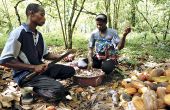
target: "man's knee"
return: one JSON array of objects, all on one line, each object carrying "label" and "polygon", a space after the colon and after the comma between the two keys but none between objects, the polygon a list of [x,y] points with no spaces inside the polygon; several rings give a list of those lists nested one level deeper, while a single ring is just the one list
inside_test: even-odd
[{"label": "man's knee", "polygon": [[111,73],[115,68],[116,66],[116,62],[112,60],[107,60],[102,63],[102,67],[101,67],[103,71],[107,74]]},{"label": "man's knee", "polygon": [[68,67],[68,77],[70,77],[74,76],[75,73],[75,69],[72,67]]}]

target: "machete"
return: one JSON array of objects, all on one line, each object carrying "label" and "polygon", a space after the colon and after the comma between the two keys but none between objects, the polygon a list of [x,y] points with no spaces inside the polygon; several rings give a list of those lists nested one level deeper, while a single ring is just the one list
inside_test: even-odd
[{"label": "machete", "polygon": [[[55,64],[56,63],[60,61],[71,53],[73,53],[73,51],[68,51],[66,52],[59,57],[55,60],[48,64],[48,68],[50,68],[54,66]],[[29,80],[39,74],[36,74],[38,73],[33,72],[31,73],[25,77],[24,81],[28,81]]]}]

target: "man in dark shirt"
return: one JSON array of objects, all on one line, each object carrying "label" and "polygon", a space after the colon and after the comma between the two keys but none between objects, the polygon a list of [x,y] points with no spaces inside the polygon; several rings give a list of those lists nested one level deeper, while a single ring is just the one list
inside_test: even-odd
[{"label": "man in dark shirt", "polygon": [[[23,24],[11,32],[9,37],[3,50],[0,59],[0,64],[9,67],[13,69],[13,79],[17,82],[19,86],[24,87],[33,87],[34,92],[35,92],[49,101],[56,101],[60,100],[66,95],[65,93],[67,92],[63,86],[60,82],[56,81],[56,79],[64,79],[72,77],[75,73],[75,72],[74,68],[62,65],[57,64],[54,66],[48,69],[48,65],[42,62],[42,59],[50,60],[54,60],[58,58],[59,56],[60,55],[50,53],[48,52],[41,33],[35,28],[38,26],[42,26],[45,22],[45,12],[42,6],[33,3],[28,5],[26,9],[27,23]],[[28,81],[24,81],[25,77],[31,73],[34,72],[38,74],[34,77]]]}]

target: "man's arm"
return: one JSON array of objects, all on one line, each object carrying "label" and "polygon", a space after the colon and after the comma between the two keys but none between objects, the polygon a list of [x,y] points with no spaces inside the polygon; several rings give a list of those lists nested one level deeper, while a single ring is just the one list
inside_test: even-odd
[{"label": "man's arm", "polygon": [[93,48],[89,48],[88,54],[88,58],[89,64],[92,63],[94,62],[92,62],[93,52]]},{"label": "man's arm", "polygon": [[121,40],[118,45],[118,50],[119,50],[123,49],[125,44],[126,38],[127,35],[131,32],[131,28],[129,26],[127,29],[126,27],[124,34],[123,32],[123,36]]},{"label": "man's arm", "polygon": [[1,64],[4,66],[15,69],[16,70],[28,70],[33,71],[34,69],[34,65],[33,65],[22,63],[19,61],[15,59],[12,60],[4,64]]},{"label": "man's arm", "polygon": [[45,64],[36,65],[26,64],[19,61],[15,59],[14,59],[10,61],[5,63],[6,64],[2,64],[2,65],[7,67],[12,68],[15,70],[28,70],[32,72],[40,73],[44,72],[47,68],[47,65]]},{"label": "man's arm", "polygon": [[126,38],[127,35],[125,34],[123,34],[123,36],[121,40],[118,45],[118,50],[119,50],[123,49],[125,44]]},{"label": "man's arm", "polygon": [[88,57],[88,68],[89,70],[92,69],[93,61],[92,59],[93,55],[93,48],[89,48]]},{"label": "man's arm", "polygon": [[44,57],[45,60],[54,60],[60,57],[61,55],[55,53],[51,53],[49,52],[47,56]]},{"label": "man's arm", "polygon": [[94,35],[92,33],[91,36],[89,40],[89,44],[88,57],[88,69],[91,69],[93,64],[93,59],[92,59],[94,52],[93,54],[95,43]]}]

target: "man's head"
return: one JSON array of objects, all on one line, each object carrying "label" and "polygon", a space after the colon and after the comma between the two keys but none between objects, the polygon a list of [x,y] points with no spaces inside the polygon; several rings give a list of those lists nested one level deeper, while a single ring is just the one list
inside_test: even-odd
[{"label": "man's head", "polygon": [[26,9],[26,14],[29,21],[29,22],[33,23],[38,26],[42,26],[45,22],[45,12],[44,8],[40,5],[38,4],[32,3],[28,5]]},{"label": "man's head", "polygon": [[107,20],[107,16],[104,14],[98,14],[96,17],[96,23],[97,27],[100,31],[104,31],[106,28]]}]

